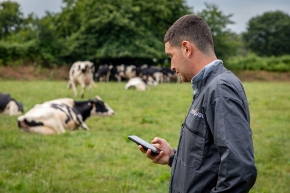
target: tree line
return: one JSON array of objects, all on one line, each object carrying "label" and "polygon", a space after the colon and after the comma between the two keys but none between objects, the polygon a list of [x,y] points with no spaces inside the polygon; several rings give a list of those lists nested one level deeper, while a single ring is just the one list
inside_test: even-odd
[{"label": "tree line", "polygon": [[[32,13],[25,17],[21,11],[20,5],[13,1],[4,1],[0,3],[0,65],[12,65],[37,64],[46,67],[69,65],[76,61],[89,60],[98,65],[106,63],[111,64],[130,64],[141,65],[145,63],[151,65],[169,65],[170,61],[164,52],[163,37],[169,27],[180,17],[186,14],[194,13],[184,0],[158,0],[154,1],[134,0],[63,0],[61,12],[57,13],[46,12],[46,15],[40,18]],[[212,31],[217,58],[227,61],[231,61],[233,57],[243,58],[249,54],[259,57],[278,57],[290,54],[290,16],[282,11],[267,12],[262,15],[251,18],[248,23],[246,32],[237,35],[226,27],[235,22],[231,20],[232,14],[226,15],[214,4],[205,3],[205,9],[196,13],[207,21]]]}]

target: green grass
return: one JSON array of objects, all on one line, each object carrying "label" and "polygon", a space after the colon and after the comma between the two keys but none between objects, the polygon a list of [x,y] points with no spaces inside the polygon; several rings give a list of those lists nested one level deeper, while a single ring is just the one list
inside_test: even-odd
[{"label": "green grass", "polygon": [[[190,84],[161,84],[145,92],[124,89],[125,83],[114,83],[97,83],[98,88],[93,90],[91,97],[86,90],[85,99],[100,95],[115,111],[115,115],[111,117],[91,117],[86,122],[90,129],[89,131],[79,130],[58,135],[44,136],[22,132],[17,127],[17,116],[0,115],[0,193],[92,193],[96,192],[105,193],[145,193],[149,192],[160,193],[167,192],[170,174],[170,167],[154,164],[139,151],[136,145],[127,139],[127,135],[138,135],[146,140],[150,141],[156,136],[164,138],[175,148],[177,144],[181,125],[191,102],[192,91]],[[253,136],[258,177],[256,183],[251,192],[276,193],[290,192],[290,110],[290,88],[289,83],[254,83],[243,83],[249,100],[251,115],[251,125],[253,132]],[[14,98],[22,102],[26,111],[32,108],[34,104],[57,98],[68,97],[73,98],[73,90],[67,90],[65,81],[0,81],[0,88],[2,92],[10,93]]]}]

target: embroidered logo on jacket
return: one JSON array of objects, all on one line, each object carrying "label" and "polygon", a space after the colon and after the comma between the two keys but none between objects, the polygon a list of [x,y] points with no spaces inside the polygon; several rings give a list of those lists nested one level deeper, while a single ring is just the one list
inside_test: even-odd
[{"label": "embroidered logo on jacket", "polygon": [[196,109],[192,109],[191,112],[193,115],[198,117],[203,118],[203,116],[199,111],[199,109],[194,110]]}]

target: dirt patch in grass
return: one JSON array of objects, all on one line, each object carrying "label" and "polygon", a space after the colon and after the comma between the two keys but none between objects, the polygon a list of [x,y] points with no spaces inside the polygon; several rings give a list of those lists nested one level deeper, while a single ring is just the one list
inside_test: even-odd
[{"label": "dirt patch in grass", "polygon": [[0,78],[6,80],[31,80],[29,81],[36,80],[67,80],[68,78],[69,71],[70,67],[69,66],[65,66],[54,68],[46,68],[31,66],[12,66],[14,67],[1,66],[0,69]]},{"label": "dirt patch in grass", "polygon": [[277,72],[259,71],[235,71],[237,72],[233,72],[240,80],[244,82],[245,81],[263,81],[280,82],[286,82],[290,81],[290,72]]},{"label": "dirt patch in grass", "polygon": [[[31,81],[36,80],[67,80],[69,72],[70,66],[63,66],[55,68],[44,68],[36,66],[16,66],[10,67],[4,66],[0,66],[0,78],[3,80],[27,80]],[[278,72],[256,71],[233,71],[241,81],[278,81],[282,82],[290,81],[290,72]]]}]

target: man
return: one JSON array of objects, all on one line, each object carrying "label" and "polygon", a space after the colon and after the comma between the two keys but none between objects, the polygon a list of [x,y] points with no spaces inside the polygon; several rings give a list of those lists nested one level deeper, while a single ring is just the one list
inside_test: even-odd
[{"label": "man", "polygon": [[152,155],[150,150],[145,150],[139,144],[139,148],[153,163],[162,164],[168,164],[171,168],[171,175],[169,192],[176,193],[204,193],[229,192],[234,193],[249,192],[256,180],[257,172],[255,165],[252,137],[252,132],[250,126],[250,117],[247,99],[242,85],[238,78],[223,66],[223,62],[216,57],[210,28],[204,20],[195,15],[185,15],[176,21],[168,30],[164,38],[166,54],[171,58],[171,69],[178,74],[183,82],[191,82],[194,92],[193,101],[181,129],[178,147],[175,151],[164,139],[155,137],[151,144],[162,150],[157,156]]}]

